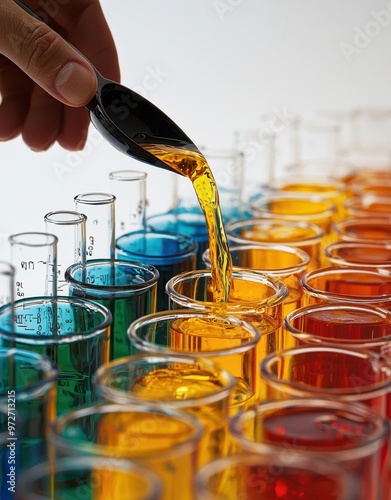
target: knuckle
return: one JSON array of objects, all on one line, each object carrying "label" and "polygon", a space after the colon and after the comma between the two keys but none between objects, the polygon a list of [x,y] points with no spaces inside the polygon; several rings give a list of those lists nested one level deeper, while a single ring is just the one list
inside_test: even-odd
[{"label": "knuckle", "polygon": [[34,28],[25,38],[25,45],[27,50],[25,52],[27,60],[26,61],[26,69],[34,73],[39,73],[42,66],[55,57],[57,41],[57,36],[51,29],[44,25],[41,25]]}]

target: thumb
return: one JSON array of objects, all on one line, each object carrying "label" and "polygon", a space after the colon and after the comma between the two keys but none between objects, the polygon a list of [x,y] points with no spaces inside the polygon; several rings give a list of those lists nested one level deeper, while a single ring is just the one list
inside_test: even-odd
[{"label": "thumb", "polygon": [[97,79],[94,71],[90,64],[59,35],[45,24],[32,17],[18,6],[11,0],[3,0],[0,9],[0,52],[14,63],[34,81],[52,96],[66,105],[80,107],[88,103],[95,95],[97,84]]}]

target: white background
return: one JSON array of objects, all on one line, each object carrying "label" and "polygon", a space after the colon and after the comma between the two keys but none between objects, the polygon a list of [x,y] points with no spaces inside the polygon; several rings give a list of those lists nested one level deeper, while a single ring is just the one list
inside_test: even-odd
[{"label": "white background", "polygon": [[[391,3],[380,0],[101,0],[118,48],[123,84],[142,93],[174,119],[196,144],[212,148],[232,145],[234,131],[255,127],[261,114],[277,109],[302,114],[323,110],[346,110],[359,107],[391,108]],[[116,151],[92,129],[85,151],[78,153],[70,153],[56,146],[44,153],[34,153],[18,139],[0,144],[1,176],[1,208],[0,233],[3,240],[12,232],[44,230],[43,217],[49,210],[74,209],[73,196],[88,191],[110,191],[108,172],[121,169],[139,169],[148,172],[148,196],[150,213],[159,212],[159,198],[163,208],[170,204],[172,174],[137,162]],[[382,22],[375,19],[382,11]]]}]

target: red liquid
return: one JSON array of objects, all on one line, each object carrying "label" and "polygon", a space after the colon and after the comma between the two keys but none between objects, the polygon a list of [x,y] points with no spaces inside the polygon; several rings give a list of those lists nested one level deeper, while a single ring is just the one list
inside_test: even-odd
[{"label": "red liquid", "polygon": [[267,388],[267,397],[273,399],[285,399],[291,395],[313,397],[326,396],[334,399],[341,398],[341,401],[359,402],[371,407],[384,416],[391,416],[391,400],[389,396],[391,388],[391,375],[390,364],[385,360],[379,360],[375,354],[370,355],[358,350],[342,350],[325,347],[304,347],[290,350],[291,354],[287,354],[268,364],[268,374],[264,374],[264,378]]},{"label": "red liquid", "polygon": [[[331,343],[335,343],[353,346],[355,341],[368,342],[367,349],[372,344],[380,346],[382,342],[372,342],[376,339],[380,339],[391,336],[391,317],[366,308],[354,308],[333,306],[327,307],[322,307],[317,310],[315,305],[314,308],[306,311],[302,314],[291,321],[290,326],[299,331],[312,336],[312,340],[316,339]],[[295,337],[304,342],[308,342],[305,335],[295,334]]]},{"label": "red liquid", "polygon": [[[379,307],[391,308],[391,279],[388,275],[383,276],[379,273],[374,272],[346,271],[342,270],[339,272],[329,272],[321,273],[317,276],[309,276],[305,279],[304,288],[307,295],[306,302],[319,302],[344,301],[364,303],[366,305],[375,304]],[[318,298],[315,294],[319,294]]]},{"label": "red liquid", "polygon": [[[231,491],[231,496],[223,496],[220,498],[255,500],[344,500],[354,498],[345,495],[336,476],[329,476],[309,470],[304,471],[292,465],[288,466],[281,466],[277,468],[262,466],[254,466],[244,470],[240,469],[236,473],[241,476],[241,481],[243,485],[236,493]],[[369,496],[366,500],[370,500]]]},{"label": "red liquid", "polygon": [[[335,463],[339,463],[358,477],[360,484],[360,500],[378,500],[385,474],[384,466],[387,455],[387,438],[370,419],[360,415],[332,408],[325,410],[313,408],[283,408],[264,415],[259,415],[255,422],[251,421],[251,428],[246,429],[246,433],[251,433],[250,439],[280,447],[284,454],[286,463],[295,463],[295,459],[308,452],[318,452],[317,458],[328,459]],[[340,463],[335,454],[328,456],[328,452],[358,448],[364,443],[373,442],[374,436],[378,436],[377,447],[368,446],[366,453],[348,456],[341,453],[342,459]],[[321,483],[325,495],[331,485],[323,479]],[[286,480],[281,483],[287,485]]]}]

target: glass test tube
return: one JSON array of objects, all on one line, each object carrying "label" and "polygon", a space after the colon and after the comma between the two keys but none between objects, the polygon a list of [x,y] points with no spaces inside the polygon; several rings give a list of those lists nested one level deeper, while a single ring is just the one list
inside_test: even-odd
[{"label": "glass test tube", "polygon": [[13,304],[14,298],[13,284],[14,278],[15,270],[12,264],[4,261],[0,261],[0,307],[6,304]]},{"label": "glass test tube", "polygon": [[95,192],[76,195],[74,199],[76,211],[82,213],[87,216],[86,225],[86,259],[114,259],[115,251],[115,206],[116,198],[113,194]]},{"label": "glass test tube", "polygon": [[26,232],[10,235],[9,240],[11,247],[11,260],[15,270],[15,274],[13,282],[14,290],[14,296],[18,299],[23,298],[43,296],[55,296],[57,292],[57,246],[58,238],[53,234],[41,232]]},{"label": "glass test tube", "polygon": [[117,238],[125,234],[145,228],[146,220],[146,207],[147,203],[146,196],[146,186],[147,174],[141,171],[133,170],[120,170],[109,173],[109,179],[113,181],[110,190],[114,193],[116,198],[115,203],[115,234]]},{"label": "glass test tube", "polygon": [[69,286],[65,278],[65,272],[68,267],[75,263],[85,263],[86,257],[86,224],[87,216],[76,211],[65,211],[56,211],[47,213],[44,217],[46,225],[46,229],[57,236],[58,240],[57,255],[57,293],[60,295],[68,295]]}]

